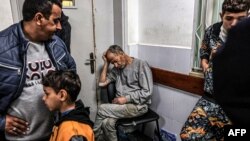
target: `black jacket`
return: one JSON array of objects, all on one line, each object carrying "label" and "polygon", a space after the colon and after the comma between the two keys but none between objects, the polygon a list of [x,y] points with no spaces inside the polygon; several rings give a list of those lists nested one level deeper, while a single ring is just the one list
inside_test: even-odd
[{"label": "black jacket", "polygon": [[58,126],[63,122],[66,121],[76,121],[87,124],[91,127],[93,127],[93,122],[90,120],[89,115],[90,111],[89,113],[89,107],[84,107],[84,105],[82,101],[81,100],[77,100],[79,101],[76,101],[76,106],[75,106],[76,108],[64,116],[60,117],[59,118],[56,122],[55,120],[55,125]]},{"label": "black jacket", "polygon": [[229,31],[228,35],[227,40],[224,47],[215,57],[213,61],[213,65],[214,91],[214,95],[217,101],[221,106],[231,120],[232,120],[233,124],[240,125],[250,125],[250,60],[250,28],[250,18],[239,23]]},{"label": "black jacket", "polygon": [[62,28],[62,29],[57,31],[55,34],[63,40],[69,52],[70,52],[70,48],[71,36],[71,26],[69,22],[68,21],[69,18],[62,12],[61,17],[61,21],[60,21]]}]

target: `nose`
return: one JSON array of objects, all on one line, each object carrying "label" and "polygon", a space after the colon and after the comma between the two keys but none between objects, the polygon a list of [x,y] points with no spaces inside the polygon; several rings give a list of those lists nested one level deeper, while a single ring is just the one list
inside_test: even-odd
[{"label": "nose", "polygon": [[45,101],[45,95],[43,95],[42,100]]},{"label": "nose", "polygon": [[231,24],[231,26],[235,26],[238,22],[238,20],[236,19],[234,19]]}]

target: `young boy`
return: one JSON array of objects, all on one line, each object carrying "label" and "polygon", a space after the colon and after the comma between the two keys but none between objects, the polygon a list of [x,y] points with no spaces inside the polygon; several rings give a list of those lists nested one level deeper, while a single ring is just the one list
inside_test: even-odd
[{"label": "young boy", "polygon": [[70,141],[74,140],[85,141],[94,141],[94,134],[92,129],[93,123],[89,118],[89,109],[85,108],[81,100],[76,101],[76,100],[81,88],[81,83],[79,77],[75,72],[71,71],[50,71],[43,79],[42,81],[44,92],[43,100],[50,111],[58,111],[59,113],[56,119],[52,134],[51,133],[50,141]]}]

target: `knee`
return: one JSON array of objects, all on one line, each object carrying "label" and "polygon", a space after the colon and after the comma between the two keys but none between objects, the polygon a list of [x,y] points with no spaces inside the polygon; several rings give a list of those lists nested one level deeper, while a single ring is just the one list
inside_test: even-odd
[{"label": "knee", "polygon": [[115,127],[116,119],[111,118],[107,118],[107,119],[104,120],[106,121],[103,121],[102,127],[111,131],[115,130]]},{"label": "knee", "polygon": [[107,108],[106,104],[102,104],[100,105],[99,105],[98,109],[98,113],[96,114],[100,114],[107,109]]}]

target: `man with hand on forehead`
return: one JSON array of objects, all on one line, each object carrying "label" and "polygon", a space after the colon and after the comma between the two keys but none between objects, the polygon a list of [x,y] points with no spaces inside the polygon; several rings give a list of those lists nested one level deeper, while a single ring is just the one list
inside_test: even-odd
[{"label": "man with hand on forehead", "polygon": [[[115,97],[111,103],[105,104],[101,104],[98,108],[98,110],[94,126],[95,137],[97,141],[101,141],[105,140],[110,141],[117,141],[117,135],[115,127],[115,124],[118,119],[125,118],[134,117],[142,115],[148,111],[148,107],[151,103],[151,97],[153,89],[153,83],[151,70],[149,66],[146,61],[143,61],[136,58],[131,57],[124,53],[120,46],[116,45],[111,45],[108,49],[103,56],[104,63],[103,67],[99,81],[99,86],[103,87],[108,85],[109,83],[114,82],[116,91]],[[113,64],[113,68],[108,72],[108,68],[110,64]]]}]

